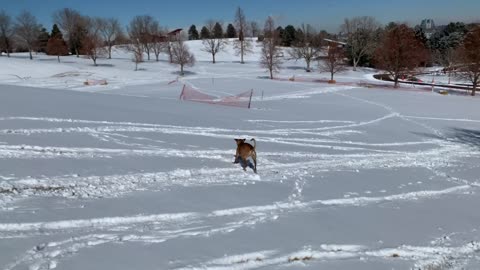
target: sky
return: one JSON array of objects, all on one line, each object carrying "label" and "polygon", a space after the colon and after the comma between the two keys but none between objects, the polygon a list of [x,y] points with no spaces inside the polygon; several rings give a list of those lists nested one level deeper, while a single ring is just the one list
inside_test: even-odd
[{"label": "sky", "polygon": [[384,24],[392,21],[399,22],[405,22],[413,26],[420,24],[421,20],[427,18],[434,19],[437,25],[453,21],[476,22],[480,21],[480,0],[362,0],[219,0],[182,0],[178,1],[146,0],[122,1],[114,0],[0,0],[1,8],[13,17],[23,10],[28,10],[37,17],[38,21],[48,29],[52,27],[52,15],[54,11],[66,7],[76,9],[83,15],[118,18],[125,27],[135,15],[150,15],[156,18],[162,26],[170,28],[186,28],[193,24],[200,28],[209,18],[227,23],[232,22],[236,8],[239,6],[243,8],[248,20],[257,21],[262,26],[267,16],[274,16],[278,25],[285,26],[289,24],[298,25],[302,23],[307,23],[330,32],[338,32],[340,25],[345,18],[356,16],[372,16]]}]

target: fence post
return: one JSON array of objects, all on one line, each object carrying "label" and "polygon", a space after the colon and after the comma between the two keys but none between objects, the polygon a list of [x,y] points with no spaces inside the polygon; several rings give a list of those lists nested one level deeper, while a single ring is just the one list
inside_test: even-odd
[{"label": "fence post", "polygon": [[251,107],[251,102],[253,94],[253,89],[251,89],[250,99],[249,100],[248,109],[252,108]]},{"label": "fence post", "polygon": [[182,91],[179,97],[179,98],[181,101],[184,94],[185,88],[185,83],[182,89]]}]

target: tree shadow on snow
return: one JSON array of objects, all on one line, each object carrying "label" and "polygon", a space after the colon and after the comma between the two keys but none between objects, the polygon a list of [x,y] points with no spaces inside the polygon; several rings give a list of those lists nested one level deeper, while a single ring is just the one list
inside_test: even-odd
[{"label": "tree shadow on snow", "polygon": [[[286,69],[293,70],[305,70],[303,71],[307,72],[305,67],[295,66],[287,66]],[[311,68],[311,71],[313,71],[313,68]]]},{"label": "tree shadow on snow", "polygon": [[116,65],[110,64],[97,64],[98,67],[113,67]]},{"label": "tree shadow on snow", "polygon": [[444,138],[434,134],[424,133],[413,133],[415,134],[426,137],[436,139],[459,143],[475,147],[479,147],[480,149],[480,130],[467,129],[463,128],[451,128],[451,132],[447,133],[447,138]]},{"label": "tree shadow on snow", "polygon": [[[197,74],[196,72],[188,71],[184,71],[184,75],[183,76],[195,75]],[[182,76],[180,71],[173,71],[175,72],[171,72],[171,74],[179,76]]]}]

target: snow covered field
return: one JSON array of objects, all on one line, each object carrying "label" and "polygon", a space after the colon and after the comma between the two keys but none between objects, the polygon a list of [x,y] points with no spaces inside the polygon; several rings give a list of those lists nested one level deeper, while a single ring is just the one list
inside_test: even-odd
[{"label": "snow covered field", "polygon": [[[101,59],[97,68],[87,58],[63,57],[60,64],[52,57],[38,55],[31,62],[22,55],[0,59],[0,269],[83,269],[354,269],[358,270],[403,269],[480,269],[480,214],[476,208],[480,203],[480,100],[472,97],[440,95],[424,91],[363,88],[347,85],[265,80],[266,73],[258,66],[258,47],[242,66],[231,50],[218,56],[219,63],[212,65],[198,42],[188,42],[198,61],[185,78],[175,82],[177,68],[165,62],[152,61],[139,65],[143,70],[134,72],[130,56],[117,49],[112,60]],[[254,88],[252,110],[177,100],[184,83],[217,96],[235,95]],[[258,175],[232,164],[235,147],[233,138],[257,138]],[[304,73],[302,62],[286,61],[279,77],[304,76],[328,79],[328,74]],[[374,71],[364,70],[337,75],[338,82],[370,81]],[[106,79],[108,86],[84,86],[86,79]]]}]

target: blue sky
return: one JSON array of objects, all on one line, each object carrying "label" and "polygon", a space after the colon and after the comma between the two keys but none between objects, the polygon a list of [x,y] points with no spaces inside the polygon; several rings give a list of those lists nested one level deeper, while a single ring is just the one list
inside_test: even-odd
[{"label": "blue sky", "polygon": [[373,16],[383,23],[387,23],[391,21],[406,22],[412,25],[419,24],[422,18],[433,18],[439,25],[451,21],[480,21],[480,0],[375,0],[285,0],[183,0],[179,1],[145,0],[122,1],[116,0],[7,0],[1,2],[0,8],[13,16],[25,9],[31,11],[43,25],[50,29],[52,22],[52,14],[55,10],[65,7],[74,8],[83,14],[91,16],[114,17],[119,18],[123,25],[127,25],[132,16],[146,14],[151,15],[158,19],[161,24],[170,28],[186,27],[192,24],[200,26],[208,19],[215,19],[227,23],[232,21],[236,6],[242,6],[249,20],[256,20],[262,25],[266,17],[271,15],[277,18],[277,23],[284,26],[288,24],[298,25],[303,22],[311,24],[320,29],[336,32],[343,19],[347,17],[366,15]]}]

